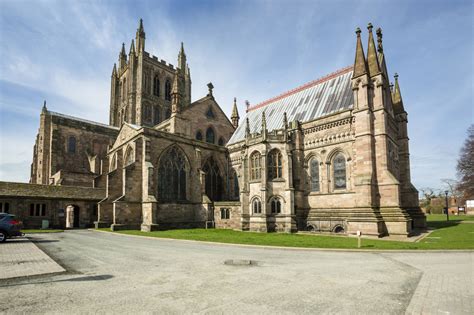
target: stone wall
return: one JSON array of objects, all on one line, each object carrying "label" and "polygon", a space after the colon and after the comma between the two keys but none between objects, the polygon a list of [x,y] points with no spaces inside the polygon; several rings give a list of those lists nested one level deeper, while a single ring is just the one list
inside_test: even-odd
[{"label": "stone wall", "polygon": [[[48,111],[43,109],[40,121],[40,127],[37,138],[33,160],[32,173],[30,183],[46,184],[82,186],[86,185],[92,188],[93,184],[93,174],[99,175],[102,171],[101,166],[104,166],[101,162],[107,155],[108,146],[113,143],[118,133],[118,129],[97,123],[91,122],[77,118]],[[72,153],[68,146],[68,142],[72,136],[75,140],[75,147]]]}]

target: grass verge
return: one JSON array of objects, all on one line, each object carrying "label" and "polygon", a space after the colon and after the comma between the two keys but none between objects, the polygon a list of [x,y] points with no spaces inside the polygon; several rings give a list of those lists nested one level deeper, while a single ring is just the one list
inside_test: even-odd
[{"label": "grass verge", "polygon": [[[113,233],[164,238],[205,241],[210,242],[240,244],[291,247],[316,248],[357,249],[357,238],[353,237],[349,237],[318,235],[287,234],[279,233],[259,233],[247,232],[219,229],[181,229],[164,231],[144,232],[134,230],[118,231]],[[465,249],[474,249],[474,224],[462,224],[458,221],[445,222],[440,218],[428,216],[428,226],[434,230],[431,234],[418,242],[389,241],[372,239],[362,239],[362,249],[401,250],[415,250],[419,249],[426,250]],[[110,232],[110,228],[99,229]]]},{"label": "grass verge", "polygon": [[64,230],[58,229],[22,229],[21,231],[26,234],[44,233],[55,233],[64,232]]}]

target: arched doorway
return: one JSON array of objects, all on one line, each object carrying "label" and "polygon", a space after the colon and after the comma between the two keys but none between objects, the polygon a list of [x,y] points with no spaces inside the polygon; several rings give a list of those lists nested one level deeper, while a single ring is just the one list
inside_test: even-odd
[{"label": "arched doorway", "polygon": [[75,205],[68,205],[66,209],[66,228],[79,228],[80,226],[80,210],[79,206]]}]

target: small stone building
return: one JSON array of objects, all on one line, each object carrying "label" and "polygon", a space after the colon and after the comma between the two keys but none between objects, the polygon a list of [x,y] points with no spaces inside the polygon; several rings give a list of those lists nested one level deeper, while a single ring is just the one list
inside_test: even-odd
[{"label": "small stone building", "polygon": [[83,187],[65,186],[59,186],[36,184],[4,182],[0,182],[0,212],[4,212],[14,214],[18,219],[22,221],[25,228],[41,228],[45,219],[49,227],[66,229],[66,220],[72,223],[70,227],[75,227],[79,228],[92,227],[97,218],[97,214],[98,210],[97,203],[105,197],[105,189],[99,189]]},{"label": "small stone building", "polygon": [[147,231],[158,229],[198,227],[208,226],[266,232],[284,232],[307,231],[355,233],[359,231],[375,236],[411,234],[413,230],[426,228],[425,217],[419,208],[417,191],[410,180],[408,121],[396,73],[394,86],[390,82],[388,68],[382,42],[382,30],[377,30],[377,45],[374,40],[373,27],[369,23],[367,54],[364,53],[360,28],[356,32],[355,60],[353,65],[253,106],[248,106],[244,122],[240,124],[236,100],[229,120],[213,96],[213,85],[208,83],[208,94],[195,101],[191,101],[191,75],[183,45],[179,50],[177,68],[145,51],[145,31],[141,20],[127,57],[124,44],[112,72],[109,126],[51,112],[44,106],[33,158],[31,183],[82,186],[105,188],[105,195],[98,203],[96,226]]}]

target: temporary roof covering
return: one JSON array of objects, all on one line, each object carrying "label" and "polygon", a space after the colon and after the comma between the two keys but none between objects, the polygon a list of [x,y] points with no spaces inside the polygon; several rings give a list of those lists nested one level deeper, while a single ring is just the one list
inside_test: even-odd
[{"label": "temporary roof covering", "polygon": [[352,65],[319,79],[287,92],[281,95],[249,108],[246,116],[240,124],[227,144],[232,144],[240,141],[245,138],[246,118],[249,118],[250,133],[261,132],[261,126],[262,112],[265,112],[267,128],[268,131],[283,128],[283,116],[286,111],[288,122],[296,120],[303,122],[309,121],[340,111],[352,108],[353,104],[353,93],[351,87]]}]

